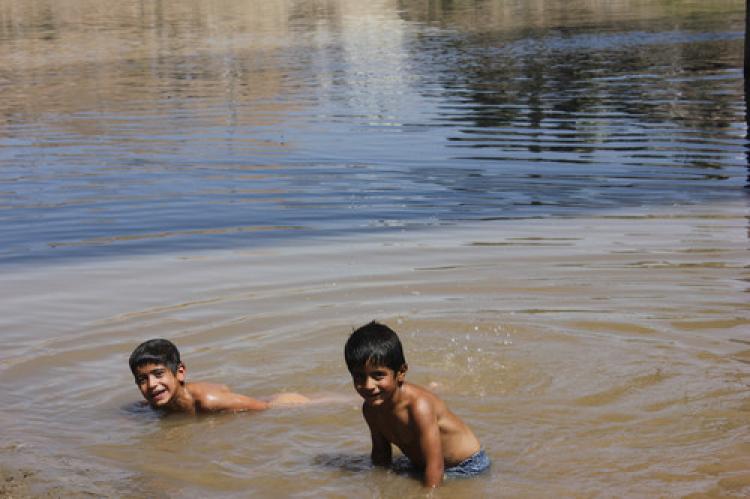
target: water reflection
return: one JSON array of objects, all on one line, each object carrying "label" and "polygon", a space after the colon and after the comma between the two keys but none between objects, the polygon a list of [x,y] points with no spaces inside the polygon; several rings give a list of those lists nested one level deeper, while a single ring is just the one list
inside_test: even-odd
[{"label": "water reflection", "polygon": [[745,179],[744,97],[740,75],[742,8],[722,1],[675,7],[671,2],[489,1],[274,2],[218,0],[203,2],[67,2],[5,0],[0,3],[0,184],[0,260],[82,257],[119,252],[150,252],[262,244],[281,238],[452,223],[457,220],[568,215],[582,210],[708,201],[736,196]]},{"label": "water reflection", "polygon": [[[748,172],[746,187],[746,189],[750,189],[750,83],[746,75],[744,82],[745,115],[746,131],[746,138],[747,142],[746,149],[746,156]],[[750,235],[750,228],[749,230],[749,237]]]},{"label": "water reflection", "polygon": [[[360,410],[325,407],[191,420],[164,418],[124,405],[138,397],[125,361],[138,338],[162,336],[179,340],[197,378],[232,384],[249,393],[320,390],[353,394],[341,360],[341,343],[350,327],[374,316],[398,327],[413,363],[414,382],[441,382],[441,397],[479,433],[498,466],[484,479],[450,484],[450,497],[577,495],[607,490],[616,496],[647,497],[657,491],[725,496],[747,491],[747,387],[739,371],[750,357],[739,339],[747,328],[747,284],[746,193],[748,178],[747,93],[742,94],[741,68],[743,7],[740,2],[624,0],[283,1],[233,0],[0,0],[0,262],[3,272],[0,325],[5,341],[0,367],[5,392],[0,413],[2,465],[36,470],[60,488],[49,495],[148,496],[353,496],[366,489],[386,498],[420,495],[419,483],[367,467],[368,436]],[[517,223],[460,223],[464,219],[524,218]],[[456,230],[408,231],[445,223],[460,225]],[[206,252],[202,249],[249,247],[252,251]],[[322,245],[318,236],[348,235]]]},{"label": "water reflection", "polygon": [[[452,60],[460,66],[443,72],[440,84],[447,89],[441,118],[461,128],[449,138],[454,148],[465,149],[455,159],[480,161],[485,171],[475,176],[466,189],[485,189],[489,186],[508,187],[508,175],[544,181],[538,188],[513,186],[513,193],[527,192],[531,203],[566,206],[627,205],[632,203],[656,202],[666,194],[674,201],[689,201],[689,196],[705,194],[702,188],[682,198],[669,192],[678,185],[692,191],[694,182],[729,181],[739,165],[735,158],[739,150],[736,118],[740,111],[736,62],[731,56],[733,41],[714,41],[697,44],[687,36],[676,50],[635,33],[616,50],[599,48],[606,36],[586,37],[577,43],[557,38],[521,48],[511,45],[495,51],[491,45],[464,47],[464,58],[443,61],[446,68]],[[594,193],[583,178],[597,183]],[[559,187],[552,194],[544,187]],[[493,173],[502,177],[490,181]]]}]

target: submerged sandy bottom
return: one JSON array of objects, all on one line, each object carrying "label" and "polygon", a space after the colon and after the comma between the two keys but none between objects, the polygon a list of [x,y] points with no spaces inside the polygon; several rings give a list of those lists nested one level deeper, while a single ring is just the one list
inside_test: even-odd
[{"label": "submerged sandy bottom", "polygon": [[[2,403],[0,407],[0,465],[7,495],[59,495],[295,497],[410,497],[424,494],[416,481],[368,467],[369,438],[342,357],[343,342],[352,328],[377,318],[400,332],[410,367],[408,380],[422,384],[434,382],[450,407],[470,424],[495,462],[490,474],[474,480],[448,483],[437,497],[750,495],[750,454],[748,234],[746,205],[735,204],[563,219],[505,221],[365,238],[308,241],[274,249],[183,254],[4,270],[0,301]],[[238,392],[261,396],[284,390],[343,396],[338,403],[260,413],[191,418],[160,418],[131,404],[139,398],[127,367],[127,357],[137,342],[154,337],[171,338],[181,349],[191,379],[225,382]]]}]

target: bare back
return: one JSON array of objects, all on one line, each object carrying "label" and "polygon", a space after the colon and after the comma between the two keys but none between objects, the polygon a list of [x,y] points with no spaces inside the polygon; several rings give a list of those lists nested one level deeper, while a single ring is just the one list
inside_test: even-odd
[{"label": "bare back", "polygon": [[202,382],[193,382],[185,385],[185,389],[193,400],[194,404],[195,412],[239,411],[254,410],[263,410],[268,408],[270,404],[266,402],[242,395],[231,392],[227,385]]}]

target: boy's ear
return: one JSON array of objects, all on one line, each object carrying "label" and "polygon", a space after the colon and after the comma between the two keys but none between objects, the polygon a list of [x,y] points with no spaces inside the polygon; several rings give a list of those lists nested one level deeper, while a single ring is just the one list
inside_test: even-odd
[{"label": "boy's ear", "polygon": [[408,364],[404,363],[399,369],[396,373],[396,379],[398,383],[403,383],[405,379],[405,375],[408,370]]},{"label": "boy's ear", "polygon": [[186,376],[186,369],[185,365],[181,362],[177,367],[176,373],[175,375],[177,380],[182,384],[184,384]]}]

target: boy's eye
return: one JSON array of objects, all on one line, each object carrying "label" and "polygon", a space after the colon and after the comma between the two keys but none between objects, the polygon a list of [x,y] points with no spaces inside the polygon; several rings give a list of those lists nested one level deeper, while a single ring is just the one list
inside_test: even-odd
[{"label": "boy's eye", "polygon": [[149,376],[153,376],[157,379],[163,378],[166,372],[166,369],[155,369],[147,373],[141,374],[136,376],[135,380],[138,385],[145,383],[148,381]]}]

